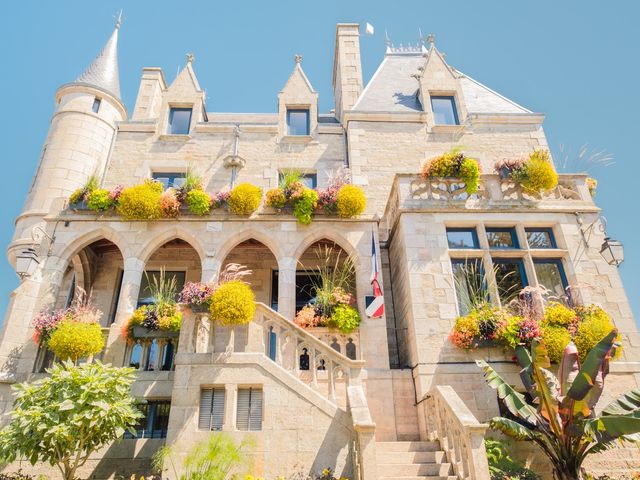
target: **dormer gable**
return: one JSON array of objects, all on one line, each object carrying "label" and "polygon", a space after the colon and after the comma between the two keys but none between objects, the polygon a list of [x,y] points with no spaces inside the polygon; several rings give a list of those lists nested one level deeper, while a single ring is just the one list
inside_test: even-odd
[{"label": "dormer gable", "polygon": [[301,66],[302,56],[296,54],[294,70],[278,95],[279,131],[279,137],[292,137],[308,138],[313,135],[317,128],[318,104],[318,94],[312,86]]}]

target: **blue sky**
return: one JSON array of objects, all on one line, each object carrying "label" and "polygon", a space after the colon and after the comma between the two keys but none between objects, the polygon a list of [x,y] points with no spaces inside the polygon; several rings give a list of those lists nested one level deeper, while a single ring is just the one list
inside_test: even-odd
[{"label": "blue sky", "polygon": [[[369,22],[375,26],[375,35],[362,37],[361,47],[365,82],[370,78],[383,57],[385,28],[395,43],[416,42],[419,30],[436,34],[436,43],[452,65],[525,107],[546,114],[545,131],[557,160],[561,150],[575,157],[585,144],[590,154],[601,152],[614,157],[615,165],[587,168],[599,181],[597,200],[608,220],[608,233],[625,244],[626,261],[620,270],[635,313],[640,313],[640,254],[637,201],[640,162],[638,158],[640,51],[636,20],[640,17],[640,3],[631,1],[605,3],[581,0],[541,0],[530,2],[508,0],[466,1],[386,1],[324,0],[320,2],[296,1],[172,2],[161,0],[44,1],[10,2],[3,6],[3,27],[0,31],[0,52],[3,66],[0,78],[4,114],[0,116],[4,173],[4,206],[0,211],[0,244],[7,246],[13,233],[13,221],[21,209],[47,133],[54,106],[54,91],[62,84],[73,80],[90,62],[111,34],[116,10],[125,9],[120,39],[120,72],[123,101],[132,111],[143,66],[162,66],[168,81],[173,79],[187,52],[195,53],[195,69],[201,85],[207,92],[208,111],[276,112],[277,94],[292,71],[294,54],[302,53],[304,69],[320,96],[320,111],[332,109],[331,79],[336,22]],[[5,258],[0,261],[0,309],[4,312],[10,292],[19,282]],[[589,167],[574,162],[573,172]]]}]

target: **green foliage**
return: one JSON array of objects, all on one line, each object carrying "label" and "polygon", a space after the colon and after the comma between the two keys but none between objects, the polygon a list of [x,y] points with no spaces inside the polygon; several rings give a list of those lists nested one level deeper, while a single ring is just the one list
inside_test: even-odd
[{"label": "green foliage", "polygon": [[480,333],[477,314],[472,311],[469,315],[463,316],[457,318],[453,329],[449,336],[450,341],[459,348],[468,349],[475,347],[477,344],[476,340]]},{"label": "green foliage", "polygon": [[489,422],[493,428],[518,441],[530,441],[538,445],[551,461],[556,480],[577,480],[580,476],[581,465],[588,454],[605,450],[613,446],[619,441],[632,441],[640,431],[640,390],[632,390],[603,410],[599,417],[594,409],[603,389],[609,361],[616,346],[615,342],[618,332],[613,329],[596,345],[590,350],[581,366],[577,359],[578,352],[574,344],[570,343],[565,349],[557,378],[548,370],[550,362],[547,350],[543,342],[533,341],[530,355],[523,347],[518,347],[517,358],[522,368],[520,375],[525,387],[534,398],[531,403],[500,377],[491,366],[481,359],[475,362],[483,369],[488,385],[497,391],[498,397],[513,416],[519,419],[519,423],[508,418],[496,417]]},{"label": "green foliage", "polygon": [[337,212],[340,217],[345,218],[353,218],[358,216],[363,213],[366,207],[366,198],[364,192],[361,187],[349,184],[348,184],[341,187],[337,194]]},{"label": "green foliage", "polygon": [[177,278],[173,275],[167,278],[164,267],[162,267],[157,276],[153,276],[150,280],[146,272],[145,273],[148,285],[148,290],[155,304],[176,304],[177,288]]},{"label": "green foliage", "polygon": [[507,445],[503,441],[487,438],[485,441],[485,448],[489,465],[491,480],[537,480],[541,478],[534,472],[520,463],[511,458]]},{"label": "green foliage", "polygon": [[334,292],[341,291],[347,294],[352,294],[354,289],[355,279],[355,267],[351,258],[344,254],[343,250],[328,246],[316,248],[315,253],[317,259],[316,278],[312,279],[315,296],[315,308],[321,310],[323,314],[330,316],[333,308],[336,304]]},{"label": "green foliage", "polygon": [[358,312],[355,308],[348,305],[338,305],[333,311],[331,317],[329,326],[332,326],[336,328],[341,332],[345,334],[349,334],[359,326],[361,320]]},{"label": "green foliage", "polygon": [[161,217],[160,198],[163,188],[161,183],[151,180],[147,180],[142,184],[125,188],[120,195],[117,208],[118,213],[128,220],[154,220]]},{"label": "green foliage", "polygon": [[59,358],[63,360],[70,360],[75,363],[80,359],[99,353],[103,348],[105,344],[105,339],[100,324],[96,323],[87,323],[74,321],[64,320],[57,327],[48,339],[47,344],[48,348]]},{"label": "green foliage", "polygon": [[535,150],[522,165],[511,172],[511,176],[516,182],[520,183],[524,190],[533,193],[537,193],[553,189],[558,183],[558,175],[551,163],[550,155],[547,150]]},{"label": "green foliage", "polygon": [[177,480],[223,480],[239,478],[246,472],[248,461],[247,455],[253,450],[255,443],[252,437],[245,437],[240,444],[236,444],[228,433],[211,433],[207,439],[197,443],[186,456],[183,464],[184,472],[178,477],[173,458],[174,452],[172,447],[163,447],[153,456],[153,465],[157,470],[165,471],[171,468],[173,472],[173,477]]},{"label": "green foliage", "polygon": [[316,191],[311,189],[305,188],[295,202],[293,213],[299,223],[306,225],[310,224],[313,218],[313,214],[317,205],[318,199],[318,195]]},{"label": "green foliage", "polygon": [[477,160],[467,157],[457,149],[453,150],[431,159],[424,164],[422,169],[422,173],[423,178],[440,177],[452,177],[459,178],[465,183],[467,194],[473,194],[478,190],[480,178],[480,168]]},{"label": "green foliage", "polygon": [[110,195],[109,190],[103,189],[95,189],[88,194],[88,200],[87,205],[89,209],[96,211],[105,211],[113,207],[114,203]]},{"label": "green foliage", "polygon": [[191,212],[201,216],[206,215],[211,211],[212,200],[209,194],[199,189],[193,189],[188,191],[186,195],[185,200]]},{"label": "green foliage", "polygon": [[279,183],[279,187],[284,190],[289,189],[294,184],[301,183],[303,179],[303,174],[298,170],[288,170],[283,170],[280,176]]},{"label": "green foliage", "polygon": [[39,461],[58,467],[66,480],[73,480],[76,476],[76,470],[86,462],[90,455],[98,449],[121,437],[126,430],[135,433],[134,426],[142,415],[135,407],[135,400],[130,394],[130,387],[135,378],[134,370],[130,368],[117,368],[98,362],[77,366],[67,362],[62,365],[56,364],[49,371],[50,375],[32,383],[22,383],[13,387],[16,394],[9,424],[0,431],[0,456],[10,462],[23,457],[33,464]]},{"label": "green foliage", "polygon": [[249,215],[259,208],[262,197],[262,189],[249,183],[242,183],[233,188],[229,197],[228,202],[229,210],[233,213],[239,215]]},{"label": "green foliage", "polygon": [[211,297],[210,310],[212,320],[223,326],[230,326],[247,324],[252,320],[255,313],[255,297],[253,292],[249,285],[239,280],[224,282],[215,290]]},{"label": "green foliage", "polygon": [[69,201],[72,205],[80,202],[84,200],[88,200],[89,195],[98,188],[99,184],[97,177],[95,175],[91,175],[87,181],[84,186],[77,189],[70,195]]}]

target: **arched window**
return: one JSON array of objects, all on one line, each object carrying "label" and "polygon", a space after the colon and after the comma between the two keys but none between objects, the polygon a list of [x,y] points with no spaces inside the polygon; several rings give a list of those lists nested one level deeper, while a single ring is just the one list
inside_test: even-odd
[{"label": "arched window", "polygon": [[139,370],[141,364],[143,351],[143,347],[139,341],[132,347],[130,357],[129,366]]},{"label": "arched window", "polygon": [[303,348],[301,355],[300,353],[299,362],[299,369],[301,370],[305,370],[305,371],[309,370],[309,361],[310,359],[307,348]]}]

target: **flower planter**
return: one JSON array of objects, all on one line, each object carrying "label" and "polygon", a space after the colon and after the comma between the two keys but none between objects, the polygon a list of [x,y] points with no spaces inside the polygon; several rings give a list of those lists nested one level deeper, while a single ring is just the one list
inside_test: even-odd
[{"label": "flower planter", "polygon": [[90,210],[88,206],[88,204],[86,200],[82,200],[82,201],[74,203],[69,203],[69,208],[76,212],[81,211],[85,212]]},{"label": "flower planter", "polygon": [[191,309],[192,313],[208,313],[209,311],[209,305],[207,304],[202,304],[198,305],[192,304],[187,306]]},{"label": "flower planter", "polygon": [[178,337],[180,332],[175,331],[161,330],[150,330],[144,327],[138,326],[133,328],[133,336],[136,338],[157,338]]}]

